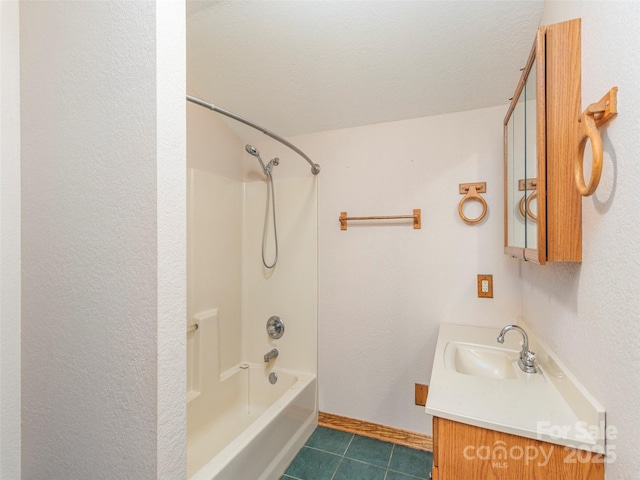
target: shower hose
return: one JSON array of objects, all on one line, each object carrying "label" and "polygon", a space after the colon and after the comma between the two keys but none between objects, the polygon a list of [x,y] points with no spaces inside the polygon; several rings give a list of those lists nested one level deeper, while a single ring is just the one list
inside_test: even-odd
[{"label": "shower hose", "polygon": [[[278,259],[278,242],[276,222],[276,214],[275,195],[273,181],[270,171],[267,171],[267,189],[265,207],[265,211],[262,240],[262,260],[263,264],[267,269],[271,269],[276,266]],[[270,202],[272,207],[273,226],[275,249],[275,256],[272,264],[268,264],[265,259],[266,242],[268,226],[269,206]]]}]

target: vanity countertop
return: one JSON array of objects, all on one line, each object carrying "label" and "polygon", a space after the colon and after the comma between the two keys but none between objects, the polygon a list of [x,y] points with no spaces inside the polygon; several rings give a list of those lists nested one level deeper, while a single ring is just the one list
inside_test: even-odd
[{"label": "vanity countertop", "polygon": [[[444,324],[440,327],[425,413],[438,417],[489,429],[599,453],[605,453],[605,411],[547,347],[536,339],[527,328],[530,349],[536,353],[538,374],[527,374],[519,370],[517,359],[523,337],[516,332],[510,332],[506,335],[504,344],[496,343],[500,328],[489,328]],[[452,355],[456,348],[503,353],[513,359],[513,378],[489,378],[457,371]]]}]

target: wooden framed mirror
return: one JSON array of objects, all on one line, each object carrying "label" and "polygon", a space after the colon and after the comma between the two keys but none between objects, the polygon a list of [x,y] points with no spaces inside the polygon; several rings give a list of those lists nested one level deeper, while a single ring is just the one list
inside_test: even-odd
[{"label": "wooden framed mirror", "polygon": [[546,126],[545,83],[545,27],[540,27],[526,65],[513,97],[504,122],[505,204],[505,253],[523,259],[540,263],[540,254],[544,258],[545,242],[539,242],[539,237],[543,235],[544,225],[544,199],[539,193],[538,167],[545,164],[546,157],[545,138]]}]

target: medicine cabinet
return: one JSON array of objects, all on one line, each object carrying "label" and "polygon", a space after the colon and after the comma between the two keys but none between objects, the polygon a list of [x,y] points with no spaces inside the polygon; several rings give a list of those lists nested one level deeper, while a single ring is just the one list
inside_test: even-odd
[{"label": "medicine cabinet", "polygon": [[505,215],[505,232],[504,237],[505,253],[516,258],[541,264],[549,262],[580,262],[582,251],[581,228],[581,196],[574,183],[574,164],[577,150],[576,137],[581,104],[581,29],[580,18],[557,24],[539,27],[534,44],[504,121]]}]

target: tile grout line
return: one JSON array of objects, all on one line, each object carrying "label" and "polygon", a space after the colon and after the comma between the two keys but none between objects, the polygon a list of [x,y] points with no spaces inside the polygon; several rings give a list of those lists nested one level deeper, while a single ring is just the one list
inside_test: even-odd
[{"label": "tile grout line", "polygon": [[331,477],[331,480],[334,480],[336,474],[345,457],[343,455],[340,460],[336,466],[336,467]]},{"label": "tile grout line", "polygon": [[399,470],[393,469],[390,468],[392,458],[395,451],[396,446],[399,446],[396,444],[392,444],[392,450],[387,468],[387,471],[385,475],[385,480],[388,473],[390,471],[404,475],[417,480],[428,480],[428,475],[427,477],[417,476]]},{"label": "tile grout line", "polygon": [[341,456],[341,458],[336,467],[332,475],[331,480],[334,480],[335,476],[341,465],[345,457],[347,451],[353,440],[355,436],[353,433],[349,442],[343,452]]},{"label": "tile grout line", "polygon": [[377,468],[384,469],[385,472],[383,480],[386,480],[387,474],[388,473],[391,460],[392,453],[396,445],[389,442],[383,442],[386,443],[390,443],[392,447],[386,467],[382,466],[378,464],[363,460],[349,457],[346,456],[348,449],[352,442],[355,438],[357,436],[361,438],[370,438],[368,437],[364,437],[357,434],[353,434],[352,438],[342,458],[346,458],[352,461]]},{"label": "tile grout line", "polygon": [[396,473],[398,473],[404,476],[406,476],[412,479],[421,480],[429,480],[425,477],[420,477],[397,470],[389,469],[389,471]]},{"label": "tile grout line", "polygon": [[[351,434],[351,437],[349,441],[341,454],[330,451],[324,449],[307,445],[303,445],[303,448],[307,448],[340,457],[339,461],[335,468],[330,480],[334,480],[340,467],[342,464],[345,458],[359,463],[385,469],[383,480],[387,480],[388,474],[390,472],[399,473],[415,480],[425,480],[429,477],[420,477],[393,469],[391,469],[391,464],[395,450],[397,445],[390,442],[392,446],[386,468],[377,464],[345,456],[356,436],[362,437],[356,434]],[[290,477],[293,480],[309,480],[307,479],[303,479],[289,475],[283,474],[285,480]]]},{"label": "tile grout line", "polygon": [[355,437],[355,434],[352,434],[349,442],[342,455],[344,458],[348,450]]},{"label": "tile grout line", "polygon": [[395,448],[395,444],[392,444],[392,447],[386,469],[384,479],[382,480],[386,480],[387,478],[391,462]]},{"label": "tile grout line", "polygon": [[317,451],[340,457],[343,457],[343,455],[319,448],[311,446],[305,445],[304,444],[303,448],[308,448],[308,449]]}]

